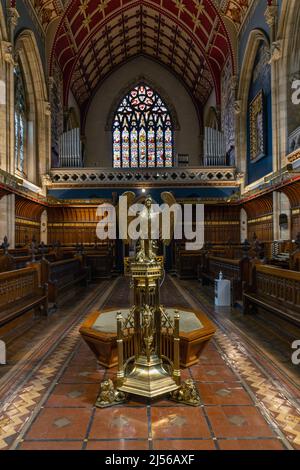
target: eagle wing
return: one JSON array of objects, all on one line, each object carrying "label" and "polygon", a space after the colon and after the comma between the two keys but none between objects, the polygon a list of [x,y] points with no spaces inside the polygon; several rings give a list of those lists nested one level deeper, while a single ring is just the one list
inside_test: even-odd
[{"label": "eagle wing", "polygon": [[[174,235],[174,229],[176,225],[177,221],[177,212],[172,212],[170,214],[170,234],[169,238],[163,238],[162,227],[162,213],[161,215],[160,224],[161,238],[163,242],[166,246],[170,245]],[[161,193],[161,198],[165,204],[166,204],[170,207],[171,207],[178,204],[177,203],[176,199],[172,193],[170,192],[165,192]]]}]

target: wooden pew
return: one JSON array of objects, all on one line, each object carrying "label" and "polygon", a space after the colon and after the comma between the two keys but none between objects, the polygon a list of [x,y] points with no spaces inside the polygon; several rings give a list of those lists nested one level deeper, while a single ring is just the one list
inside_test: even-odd
[{"label": "wooden pew", "polygon": [[33,309],[35,313],[42,311],[46,315],[48,312],[48,301],[47,286],[40,287],[38,280],[38,270],[30,267],[28,268],[2,273],[0,273],[0,329],[6,329],[6,326]]},{"label": "wooden pew", "polygon": [[294,245],[292,245],[292,249],[290,250],[289,267],[292,270],[296,271],[300,271],[300,234],[299,232],[294,243]]},{"label": "wooden pew", "polygon": [[49,301],[50,302],[57,306],[61,300],[67,296],[69,290],[81,284],[87,286],[88,280],[88,270],[84,265],[79,256],[72,259],[62,260],[54,262],[50,262],[44,258],[41,262],[41,273],[42,283],[48,283]]},{"label": "wooden pew", "polygon": [[112,276],[113,262],[113,258],[111,252],[100,250],[89,250],[84,253],[85,260],[88,267],[90,266],[92,279],[95,280],[105,278],[109,278]]},{"label": "wooden pew", "polygon": [[179,249],[176,253],[175,264],[175,268],[177,276],[181,279],[197,279],[197,268],[200,262],[200,251],[188,251]]},{"label": "wooden pew", "polygon": [[290,322],[300,326],[300,272],[291,271],[282,269],[268,265],[256,265],[253,269],[251,285],[247,287],[243,295],[244,313],[255,313],[258,307],[262,308],[284,318]]}]

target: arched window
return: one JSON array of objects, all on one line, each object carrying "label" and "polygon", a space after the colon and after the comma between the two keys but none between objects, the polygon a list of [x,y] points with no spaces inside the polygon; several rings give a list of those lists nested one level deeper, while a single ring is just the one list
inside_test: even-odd
[{"label": "arched window", "polygon": [[133,88],[123,99],[116,112],[113,123],[113,167],[120,168],[172,167],[174,150],[173,131],[172,119],[166,106],[160,97],[155,91],[145,84],[141,83]]},{"label": "arched window", "polygon": [[23,77],[22,72],[18,64],[14,69],[15,83],[15,110],[14,114],[15,126],[15,162],[16,170],[23,175],[25,174],[25,167],[26,145],[27,123],[26,97]]}]

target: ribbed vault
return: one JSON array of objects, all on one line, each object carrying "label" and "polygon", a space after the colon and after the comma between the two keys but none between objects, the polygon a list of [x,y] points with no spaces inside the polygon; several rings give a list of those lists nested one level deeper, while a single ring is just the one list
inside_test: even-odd
[{"label": "ribbed vault", "polygon": [[181,78],[195,99],[201,103],[205,102],[214,85],[217,93],[217,101],[220,102],[220,74],[229,55],[233,61],[230,41],[220,11],[212,0],[73,0],[65,10],[58,27],[53,47],[51,61],[56,58],[63,73],[65,101],[66,102],[70,88],[83,109],[103,79],[107,77],[111,72],[131,58],[142,54],[150,57],[172,70],[174,74]]}]

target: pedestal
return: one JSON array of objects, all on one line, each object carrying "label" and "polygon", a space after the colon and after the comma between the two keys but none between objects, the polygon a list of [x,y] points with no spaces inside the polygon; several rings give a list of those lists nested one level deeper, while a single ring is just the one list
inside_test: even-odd
[{"label": "pedestal", "polygon": [[[99,363],[106,368],[111,368],[117,366],[118,362],[117,345],[117,328],[116,319],[117,311],[120,311],[124,318],[128,317],[130,309],[107,309],[102,311],[95,311],[88,316],[80,329],[80,332],[83,338],[95,355]],[[201,310],[194,311],[187,309],[178,309],[180,316],[180,363],[181,367],[189,367],[198,363],[200,355],[205,347],[211,339],[215,332],[214,325]],[[175,309],[167,308],[167,313],[173,318]]]}]

